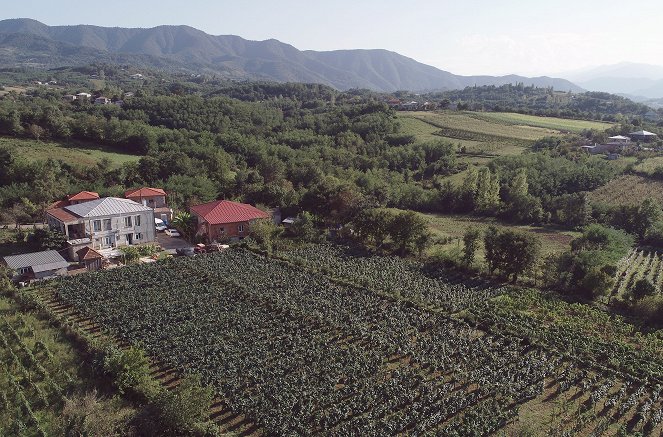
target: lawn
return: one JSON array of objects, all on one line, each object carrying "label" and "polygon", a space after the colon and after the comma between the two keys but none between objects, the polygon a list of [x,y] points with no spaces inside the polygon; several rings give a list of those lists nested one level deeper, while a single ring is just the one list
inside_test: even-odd
[{"label": "lawn", "polygon": [[139,161],[140,156],[124,153],[105,146],[96,145],[70,140],[66,142],[58,142],[45,140],[39,141],[31,139],[22,139],[7,137],[0,137],[0,147],[6,147],[14,152],[17,156],[25,159],[29,161],[39,161],[51,158],[60,160],[69,164],[83,166],[92,166],[97,164],[104,158],[108,158],[111,162],[113,167],[120,167],[123,163]]}]

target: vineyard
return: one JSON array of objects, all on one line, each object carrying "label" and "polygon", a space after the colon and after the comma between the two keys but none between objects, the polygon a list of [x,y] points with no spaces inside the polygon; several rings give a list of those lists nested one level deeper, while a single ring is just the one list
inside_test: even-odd
[{"label": "vineyard", "polygon": [[[67,423],[63,419],[63,410],[67,399],[75,399],[78,393],[91,392],[95,386],[91,380],[80,374],[81,357],[76,354],[67,341],[59,337],[57,330],[50,326],[48,322],[38,319],[34,315],[21,312],[9,299],[0,296],[0,359],[2,363],[0,373],[0,436],[34,436],[61,435]],[[114,414],[125,407],[110,400],[95,400],[96,406],[106,408],[105,414],[109,415]]]},{"label": "vineyard", "polygon": [[615,275],[615,286],[610,295],[615,296],[624,297],[627,293],[640,280],[644,279],[649,281],[655,288],[655,292],[660,294],[663,290],[663,257],[655,251],[646,251],[642,249],[633,249],[628,255],[619,261]]},{"label": "vineyard", "polygon": [[556,332],[554,322],[544,335],[529,335],[537,320],[528,315],[506,310],[511,291],[429,274],[416,263],[388,257],[363,257],[318,246],[285,254],[286,261],[270,259],[239,249],[192,258],[171,260],[61,279],[50,285],[62,301],[72,305],[122,341],[138,344],[153,356],[182,374],[199,373],[233,411],[241,412],[260,429],[240,429],[236,432],[287,435],[324,433],[330,435],[481,435],[499,432],[517,432],[533,411],[545,410],[546,421],[532,421],[539,431],[555,435],[600,435],[620,429],[657,436],[663,429],[660,379],[663,359],[653,359],[646,369],[624,368],[622,360],[633,360],[637,367],[645,357],[616,343],[612,365],[602,365],[603,344],[569,331]]}]

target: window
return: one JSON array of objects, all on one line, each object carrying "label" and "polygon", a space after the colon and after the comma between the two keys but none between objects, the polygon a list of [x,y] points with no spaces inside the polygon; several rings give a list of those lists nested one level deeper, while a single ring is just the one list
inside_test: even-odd
[{"label": "window", "polygon": [[128,216],[124,218],[124,224],[125,228],[128,228],[132,226],[132,220],[131,216]]},{"label": "window", "polygon": [[101,220],[94,220],[93,223],[93,230],[96,231],[101,231]]},{"label": "window", "polygon": [[105,219],[103,220],[104,230],[111,230],[112,228],[112,223],[111,219]]},{"label": "window", "polygon": [[22,275],[25,275],[29,273],[30,269],[29,267],[25,267],[18,269],[18,273]]},{"label": "window", "polygon": [[135,216],[134,220],[135,226],[140,226],[141,224],[141,216]]},{"label": "window", "polygon": [[220,227],[219,230],[219,234],[223,235],[224,233],[225,235],[225,229],[224,227]]},{"label": "window", "polygon": [[105,246],[112,246],[113,242],[113,237],[111,236],[106,236],[108,237],[104,237],[103,241]]},{"label": "window", "polygon": [[238,227],[238,232],[244,232],[244,226],[243,224],[239,224]]},{"label": "window", "polygon": [[136,233],[135,236],[135,240],[142,240],[142,233]]}]

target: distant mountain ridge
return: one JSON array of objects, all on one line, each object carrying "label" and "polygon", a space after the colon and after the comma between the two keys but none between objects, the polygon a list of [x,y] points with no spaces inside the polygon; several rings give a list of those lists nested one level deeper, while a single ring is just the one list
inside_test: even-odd
[{"label": "distant mountain ridge", "polygon": [[558,90],[579,92],[584,90],[566,79],[543,77],[531,78],[513,75],[497,77],[489,76],[459,76],[419,62],[391,51],[379,49],[371,50],[301,51],[292,46],[273,39],[262,41],[250,41],[234,35],[214,36],[188,26],[160,26],[152,28],[112,28],[88,25],[49,26],[33,19],[10,19],[0,21],[0,66],[7,67],[26,65],[49,67],[71,65],[75,62],[105,61],[129,63],[133,65],[217,73],[232,79],[245,79],[321,83],[343,90],[351,88],[364,88],[388,92],[398,90],[423,91],[459,89],[475,85],[500,85],[519,82],[540,87],[552,87]]},{"label": "distant mountain ridge", "polygon": [[624,95],[641,100],[655,98],[663,98],[663,66],[648,64],[624,62],[618,64],[604,65],[582,71],[568,73],[563,75],[570,80],[591,91],[601,91]]}]

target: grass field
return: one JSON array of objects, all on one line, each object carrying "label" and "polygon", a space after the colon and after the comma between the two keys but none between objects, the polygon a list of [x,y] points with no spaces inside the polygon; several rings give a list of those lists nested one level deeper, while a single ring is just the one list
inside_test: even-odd
[{"label": "grass field", "polygon": [[663,181],[653,179],[635,175],[622,175],[612,180],[605,185],[589,193],[589,198],[591,202],[613,205],[637,205],[647,198],[653,198],[661,204],[663,204]]},{"label": "grass field", "polygon": [[[448,243],[432,248],[432,250],[446,250],[454,248],[462,248],[463,245],[462,238],[465,231],[471,228],[476,228],[484,230],[493,225],[501,229],[510,229],[529,233],[540,239],[542,244],[542,250],[543,254],[560,253],[570,249],[570,243],[572,239],[580,235],[580,233],[566,230],[561,230],[552,226],[541,226],[513,225],[500,222],[494,218],[454,215],[423,214],[429,220],[431,232],[440,237],[446,237],[452,240]],[[478,259],[483,259],[483,251],[478,252]]]},{"label": "grass field", "polygon": [[74,141],[62,142],[46,141],[48,140],[38,141],[31,139],[23,139],[4,137],[0,137],[0,147],[5,147],[13,151],[16,155],[29,161],[36,161],[45,160],[51,158],[63,161],[69,164],[83,166],[90,166],[95,165],[104,158],[108,158],[114,167],[118,167],[125,163],[138,161],[140,156],[128,154],[114,150],[108,147]]}]

